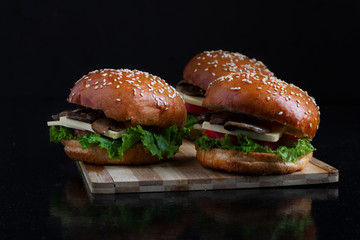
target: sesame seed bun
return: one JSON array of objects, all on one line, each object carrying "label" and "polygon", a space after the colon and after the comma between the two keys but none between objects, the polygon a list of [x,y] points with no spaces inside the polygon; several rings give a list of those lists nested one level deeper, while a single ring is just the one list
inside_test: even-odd
[{"label": "sesame seed bun", "polygon": [[197,153],[196,157],[200,164],[206,167],[228,171],[242,173],[247,174],[258,175],[287,174],[302,170],[306,166],[313,156],[312,152],[308,154],[298,158],[295,163],[285,161],[280,158],[276,158],[276,154],[251,152],[246,154],[234,150],[212,149],[202,150],[196,147]]},{"label": "sesame seed bun", "polygon": [[[124,126],[131,127],[131,126],[142,125],[161,128],[167,128],[175,125],[181,129],[185,124],[187,114],[184,102],[176,90],[160,78],[148,73],[136,70],[120,69],[118,70],[112,69],[95,70],[84,76],[78,81],[72,89],[68,99],[68,102],[92,109],[103,111],[106,117],[120,122],[125,122]],[[106,149],[102,148],[95,144],[83,149],[79,141],[75,140],[63,140],[64,150],[68,157],[76,161],[81,161],[93,164],[106,165],[120,164],[123,165],[132,165],[147,164],[162,161],[157,155],[153,155],[146,149],[142,143],[137,143],[126,151],[121,159],[111,159]]]},{"label": "sesame seed bun", "polygon": [[253,71],[244,71],[241,73],[233,73],[229,75],[221,77],[211,83],[205,94],[205,98],[203,102],[203,106],[216,111],[223,111],[238,112],[281,123],[288,127],[288,131],[299,137],[308,137],[313,138],[317,131],[320,120],[320,113],[314,99],[308,95],[308,93],[293,85],[280,80],[273,76],[266,75]]},{"label": "sesame seed bun", "polygon": [[83,76],[74,86],[68,98],[68,102],[98,110],[102,110],[107,117],[122,122],[127,121],[132,125],[144,125],[155,126],[165,128],[175,125],[179,127],[183,127],[186,120],[186,109],[183,100],[174,88],[158,77],[148,73],[136,70],[120,69],[121,70],[109,69],[92,71],[87,75]]},{"label": "sesame seed bun", "polygon": [[255,59],[251,59],[244,55],[239,53],[219,50],[215,51],[205,51],[194,56],[186,65],[183,73],[183,77],[186,82],[199,87],[206,91],[209,84],[216,79],[222,76],[225,76],[231,73],[240,71],[238,69],[249,69],[259,71],[260,73],[273,76],[273,74],[262,62]]},{"label": "sesame seed bun", "polygon": [[[275,77],[272,73],[268,74],[255,68],[243,68],[237,68],[237,71],[220,77],[210,83],[205,94],[205,98],[202,102],[203,106],[216,112],[231,112],[245,114],[256,118],[260,120],[273,121],[285,125],[287,130],[287,134],[293,135],[297,137],[308,137],[313,138],[317,131],[320,121],[320,113],[314,99],[298,87],[292,84],[287,83]],[[312,152],[298,158],[295,163],[289,162],[277,157],[276,154],[252,152],[245,154],[238,151],[212,148],[204,150],[197,148],[197,159],[203,166],[211,168],[218,169],[246,174],[263,175],[278,174],[286,174],[302,170],[312,157]]]}]

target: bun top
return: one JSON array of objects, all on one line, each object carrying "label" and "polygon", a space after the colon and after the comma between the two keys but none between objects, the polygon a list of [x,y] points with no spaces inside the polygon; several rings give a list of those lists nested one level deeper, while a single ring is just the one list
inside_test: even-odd
[{"label": "bun top", "polygon": [[72,89],[67,102],[76,104],[93,109],[102,110],[107,117],[119,121],[127,121],[132,125],[142,125],[157,126],[162,128],[166,128],[175,124],[179,127],[183,127],[186,120],[186,110],[184,102],[176,90],[162,79],[149,73],[136,70],[122,69],[117,70],[113,69],[95,70],[84,76],[78,81]]},{"label": "bun top", "polygon": [[288,126],[288,131],[300,137],[307,136],[312,138],[316,134],[320,120],[320,113],[314,99],[308,95],[309,94],[292,84],[289,84],[270,75],[264,75],[257,72],[244,71],[241,73],[233,73],[219,78],[211,83],[205,94],[205,98],[203,101],[203,106],[216,111],[223,111],[240,112],[260,118],[266,119],[278,122]]},{"label": "bun top", "polygon": [[262,62],[255,59],[251,59],[246,56],[239,53],[219,50],[215,51],[205,51],[194,56],[188,63],[185,67],[183,74],[183,77],[185,81],[206,90],[209,84],[213,81],[222,76],[227,75],[231,73],[237,72],[241,69],[248,69],[252,71],[258,71],[262,74],[270,75],[273,76],[273,74]]}]

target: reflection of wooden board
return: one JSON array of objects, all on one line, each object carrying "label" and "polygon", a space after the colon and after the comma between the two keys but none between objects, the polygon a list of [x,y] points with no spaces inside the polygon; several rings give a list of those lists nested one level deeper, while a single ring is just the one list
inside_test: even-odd
[{"label": "reflection of wooden board", "polygon": [[82,173],[91,192],[99,194],[108,194],[130,192],[155,192],[170,191],[193,190],[230,189],[239,188],[253,188],[317,184],[338,182],[339,176],[338,170],[331,166],[315,158],[312,159],[306,167],[302,171],[286,175],[270,176],[249,176],[208,169],[201,166],[195,159],[196,152],[193,143],[185,141],[180,148],[180,152],[176,155],[174,159],[157,164],[141,166],[97,166],[78,162],[79,169]]}]

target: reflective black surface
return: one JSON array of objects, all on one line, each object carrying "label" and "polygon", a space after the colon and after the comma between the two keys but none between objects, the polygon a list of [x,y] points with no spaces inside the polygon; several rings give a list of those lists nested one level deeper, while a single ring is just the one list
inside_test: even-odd
[{"label": "reflective black surface", "polygon": [[[359,51],[358,14],[360,10],[359,1],[282,1],[43,1],[3,1],[1,5],[1,35],[0,136],[0,239],[219,239],[360,239],[360,197],[359,184],[360,156],[359,95],[357,85],[358,60],[354,59]],[[340,174],[339,184],[300,187],[217,191],[103,195],[92,195],[87,192],[75,163],[66,157],[60,144],[49,143],[47,122],[51,115],[67,108],[66,99],[72,86],[82,75],[99,68],[126,68],[144,70],[161,77],[174,86],[181,79],[184,66],[198,52],[218,49],[239,52],[262,61],[280,78],[299,86],[315,97],[321,108],[320,128],[313,142],[316,148],[315,157],[337,168]]]},{"label": "reflective black surface", "polygon": [[337,188],[273,189],[254,189],[238,191],[204,191],[113,195],[89,195],[80,191],[82,182],[75,179],[68,183],[63,192],[53,195],[51,199],[50,216],[61,223],[63,235],[67,238],[82,238],[85,231],[90,235],[89,239],[96,239],[104,234],[115,238],[128,239],[140,238],[155,239],[163,238],[168,239],[277,239],[317,239],[317,229],[316,222],[312,216],[312,205],[324,201],[331,201],[338,197]]},{"label": "reflective black surface", "polygon": [[0,164],[1,173],[0,218],[1,239],[18,239],[24,236],[28,239],[97,239],[101,237],[108,239],[276,239],[358,239],[360,235],[360,223],[358,216],[360,212],[359,175],[360,164],[358,154],[360,141],[357,136],[360,132],[357,117],[360,106],[321,106],[322,120],[319,131],[314,140],[314,144],[318,149],[315,153],[316,157],[339,169],[340,182],[336,184],[301,187],[217,191],[97,195],[89,194],[82,180],[75,163],[66,157],[60,144],[49,143],[46,122],[52,114],[67,107],[65,100],[47,99],[9,99],[1,98],[4,112],[12,113],[1,119],[2,132],[1,143],[2,154]]}]

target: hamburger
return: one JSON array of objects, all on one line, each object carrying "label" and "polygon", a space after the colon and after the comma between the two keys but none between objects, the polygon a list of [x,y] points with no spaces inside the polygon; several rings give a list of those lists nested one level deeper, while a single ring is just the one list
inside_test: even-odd
[{"label": "hamburger", "polygon": [[203,166],[211,168],[246,174],[260,175],[281,174],[286,174],[302,170],[311,159],[315,148],[310,144],[317,131],[320,121],[320,112],[315,100],[297,86],[285,82],[275,77],[271,74],[248,68],[235,73],[220,77],[209,84],[202,105],[212,111],[201,114],[198,123],[194,128],[201,129],[204,134],[195,140],[197,153],[196,158]]},{"label": "hamburger", "polygon": [[192,129],[192,127],[197,121],[196,119],[201,113],[209,111],[209,110],[201,104],[205,96],[204,95],[210,83],[220,77],[223,76],[245,70],[257,71],[261,74],[265,74],[269,76],[273,76],[273,74],[262,62],[252,58],[252,59],[240,53],[220,50],[215,51],[204,51],[194,56],[186,65],[183,72],[183,80],[177,84],[176,88],[184,98],[186,108],[188,113],[187,118],[186,126],[192,130],[192,134],[195,135],[199,132]]},{"label": "hamburger", "polygon": [[184,133],[184,127],[187,113],[183,100],[176,90],[162,79],[149,73],[136,70],[122,69],[104,69],[91,72],[80,79],[71,90],[67,101],[78,106],[73,110],[66,110],[53,116],[54,121],[49,121],[50,131],[50,142],[61,142],[64,146],[64,150],[68,157],[74,160],[95,164],[115,164],[134,165],[158,162],[164,159],[172,158],[179,149]]}]

